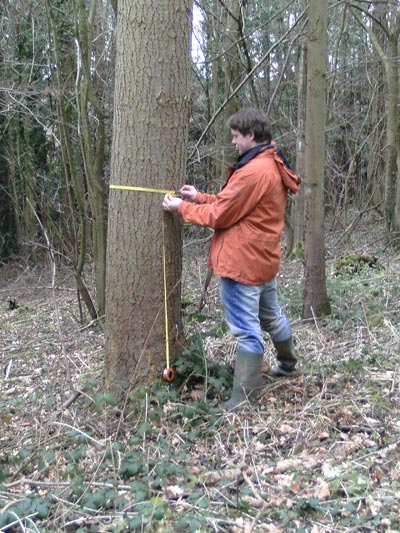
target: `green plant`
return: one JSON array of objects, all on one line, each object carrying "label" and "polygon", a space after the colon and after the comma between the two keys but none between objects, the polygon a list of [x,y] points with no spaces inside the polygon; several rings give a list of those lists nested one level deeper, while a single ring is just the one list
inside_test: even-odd
[{"label": "green plant", "polygon": [[212,397],[218,395],[220,390],[231,387],[233,378],[231,369],[220,365],[218,362],[207,359],[204,353],[203,343],[203,339],[201,335],[195,334],[189,340],[189,344],[185,349],[181,357],[175,361],[175,366],[178,383],[184,383],[187,387],[192,388],[199,383],[203,384],[206,396],[208,395]]}]

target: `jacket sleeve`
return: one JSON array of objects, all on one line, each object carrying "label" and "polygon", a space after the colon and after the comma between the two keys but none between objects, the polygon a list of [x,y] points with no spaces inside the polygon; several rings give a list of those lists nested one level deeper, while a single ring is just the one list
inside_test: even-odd
[{"label": "jacket sleeve", "polygon": [[[216,195],[205,195],[214,197],[212,203],[190,203],[183,201],[179,207],[179,213],[186,222],[215,229],[224,229],[228,228],[236,223],[254,209],[260,201],[262,197],[267,191],[270,181],[266,176],[259,173],[246,173],[245,168],[240,171],[236,171],[231,177],[227,185]],[[204,200],[200,195],[199,201]]]},{"label": "jacket sleeve", "polygon": [[214,194],[210,194],[198,192],[197,196],[196,197],[195,204],[199,204],[212,203],[216,201],[216,195]]}]

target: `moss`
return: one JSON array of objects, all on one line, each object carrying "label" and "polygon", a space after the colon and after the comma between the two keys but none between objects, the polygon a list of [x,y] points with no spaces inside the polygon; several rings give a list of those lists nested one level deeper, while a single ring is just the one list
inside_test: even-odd
[{"label": "moss", "polygon": [[365,268],[372,268],[378,270],[382,270],[383,267],[379,264],[377,257],[366,254],[345,254],[336,262],[335,266],[335,270],[334,274],[337,276],[342,275],[350,275],[361,272]]}]

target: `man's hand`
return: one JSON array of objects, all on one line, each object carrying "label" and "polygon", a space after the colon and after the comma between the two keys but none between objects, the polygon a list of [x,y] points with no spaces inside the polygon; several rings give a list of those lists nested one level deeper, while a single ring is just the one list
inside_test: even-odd
[{"label": "man's hand", "polygon": [[165,211],[172,212],[177,212],[180,204],[182,201],[182,199],[175,197],[171,195],[167,194],[164,198],[162,205],[162,206]]},{"label": "man's hand", "polygon": [[183,199],[187,201],[195,201],[198,192],[194,186],[188,185],[183,185],[179,192]]}]

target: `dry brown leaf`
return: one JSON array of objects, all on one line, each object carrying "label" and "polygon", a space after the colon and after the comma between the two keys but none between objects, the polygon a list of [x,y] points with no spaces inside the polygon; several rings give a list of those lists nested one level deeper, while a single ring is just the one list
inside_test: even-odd
[{"label": "dry brown leaf", "polygon": [[302,459],[298,457],[294,458],[279,460],[274,469],[274,472],[279,473],[284,472],[288,470],[295,469],[300,466],[302,465]]},{"label": "dry brown leaf", "polygon": [[204,391],[199,389],[193,389],[187,393],[187,398],[192,400],[195,401],[201,400],[204,399]]},{"label": "dry brown leaf", "polygon": [[284,472],[288,470],[294,470],[299,467],[303,467],[304,469],[313,468],[318,462],[317,457],[309,455],[305,453],[300,454],[302,455],[291,458],[285,459],[278,461],[278,462],[273,470],[278,473]]},{"label": "dry brown leaf", "polygon": [[302,489],[302,476],[300,476],[295,479],[292,482],[290,486],[292,492],[296,494],[298,494]]},{"label": "dry brown leaf", "polygon": [[327,482],[323,480],[319,480],[319,485],[315,493],[315,497],[321,499],[321,500],[328,499],[331,497],[331,493]]},{"label": "dry brown leaf", "polygon": [[379,468],[374,471],[373,471],[371,476],[373,480],[375,483],[379,483],[384,477],[384,473]]},{"label": "dry brown leaf", "polygon": [[294,428],[288,424],[282,424],[279,429],[283,433],[292,434],[297,432],[297,430],[298,429]]},{"label": "dry brown leaf", "polygon": [[228,469],[224,471],[212,471],[205,473],[204,481],[207,485],[211,485],[219,482],[221,479],[234,480],[238,479],[241,475],[242,471],[240,468],[235,468],[233,469]]},{"label": "dry brown leaf", "polygon": [[187,468],[188,472],[189,472],[195,475],[200,475],[202,470],[199,466],[195,465],[189,465]]},{"label": "dry brown leaf", "polygon": [[271,524],[264,524],[261,526],[261,530],[270,533],[283,533],[284,530],[279,526]]}]

